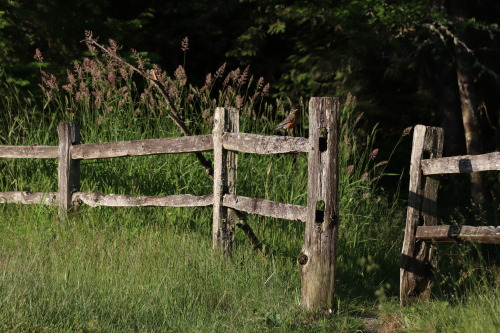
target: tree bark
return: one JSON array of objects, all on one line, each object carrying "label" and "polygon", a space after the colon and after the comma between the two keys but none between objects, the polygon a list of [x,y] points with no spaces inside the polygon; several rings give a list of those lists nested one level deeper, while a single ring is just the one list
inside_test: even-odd
[{"label": "tree bark", "polygon": [[456,72],[453,67],[449,65],[452,59],[447,59],[444,51],[442,52],[437,51],[440,59],[445,59],[440,61],[433,61],[432,70],[434,74],[434,92],[436,97],[437,107],[441,116],[441,126],[444,131],[444,143],[443,156],[452,156],[463,155],[465,152],[465,141],[461,113],[460,98],[459,100]]},{"label": "tree bark", "polygon": [[[466,16],[466,10],[465,1],[461,0],[449,1],[449,8],[454,22],[456,39],[455,42],[455,51],[457,80],[461,104],[462,118],[464,129],[466,148],[467,154],[472,155],[482,154],[481,146],[479,120],[478,121],[476,94],[474,88],[474,79],[471,71],[474,61],[474,57],[467,48],[468,42],[467,37],[462,25],[463,20]],[[475,172],[471,174],[471,194],[474,202],[479,205],[484,204],[485,190],[483,180],[480,173]]]}]

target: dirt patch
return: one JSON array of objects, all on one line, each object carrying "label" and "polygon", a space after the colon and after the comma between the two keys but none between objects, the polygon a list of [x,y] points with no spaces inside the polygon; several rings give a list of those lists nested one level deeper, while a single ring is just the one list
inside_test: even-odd
[{"label": "dirt patch", "polygon": [[363,325],[363,333],[376,333],[378,332],[377,327],[378,329],[378,319],[375,317],[365,317],[361,318]]}]

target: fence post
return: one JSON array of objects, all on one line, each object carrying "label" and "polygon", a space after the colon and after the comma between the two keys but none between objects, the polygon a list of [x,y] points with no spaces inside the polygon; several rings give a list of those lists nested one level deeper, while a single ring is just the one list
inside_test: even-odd
[{"label": "fence post", "polygon": [[[309,137],[308,184],[307,215],[304,243],[298,258],[298,264],[302,279],[301,306],[310,310],[321,308],[329,309],[333,306],[334,294],[334,284],[336,273],[336,259],[339,215],[338,206],[338,152],[340,132],[339,119],[340,110],[338,98],[312,97],[309,103]],[[322,132],[326,133],[326,139],[321,136]]]},{"label": "fence post", "polygon": [[80,140],[80,130],[78,124],[69,122],[59,123],[58,130],[59,140],[58,155],[59,153],[58,167],[58,196],[59,214],[62,218],[72,206],[72,194],[80,189],[80,161],[71,159],[70,151],[72,144],[78,144]]},{"label": "fence post", "polygon": [[442,156],[443,144],[443,132],[441,128],[417,125],[414,129],[410,169],[409,193],[405,233],[400,262],[400,305],[408,305],[417,299],[429,299],[431,287],[433,283],[436,260],[434,255],[435,249],[434,245],[416,239],[416,230],[419,223],[426,226],[436,225],[437,213],[436,201],[439,182],[437,175],[423,176],[421,169],[421,159],[426,158],[438,158]]},{"label": "fence post", "polygon": [[223,149],[222,138],[224,132],[239,132],[239,114],[237,109],[233,108],[226,108],[218,107],[215,111],[213,132],[214,154],[214,187],[213,220],[212,243],[214,249],[222,249],[226,256],[230,256],[234,241],[235,211],[223,206],[223,198],[225,194],[236,194],[237,153]]}]

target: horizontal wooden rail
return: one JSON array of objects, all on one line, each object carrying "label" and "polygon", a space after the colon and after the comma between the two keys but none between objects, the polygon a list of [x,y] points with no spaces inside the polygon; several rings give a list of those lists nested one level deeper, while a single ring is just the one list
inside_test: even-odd
[{"label": "horizontal wooden rail", "polygon": [[211,206],[213,203],[213,194],[209,194],[202,196],[197,196],[189,194],[162,196],[135,196],[115,194],[86,193],[82,192],[75,192],[72,197],[72,202],[75,204],[85,204],[92,207],[102,206],[121,207],[127,207],[131,206],[140,207],[150,206],[165,207],[192,207]]},{"label": "horizontal wooden rail", "polygon": [[29,204],[38,204],[53,205],[57,205],[57,192],[37,192],[15,191],[10,192],[0,192],[0,203],[6,203]]},{"label": "horizontal wooden rail", "polygon": [[296,220],[306,222],[307,216],[307,207],[298,205],[287,204],[263,199],[226,194],[223,199],[223,205],[227,207],[252,214],[290,220]]},{"label": "horizontal wooden rail", "polygon": [[223,143],[223,148],[227,150],[236,151],[245,153],[266,154],[278,154],[294,152],[307,152],[309,140],[307,138],[299,137],[269,136],[245,133],[233,133],[227,132],[222,135]]},{"label": "horizontal wooden rail", "polygon": [[212,135],[200,135],[198,136],[192,136],[156,139],[150,139],[130,141],[113,142],[84,144],[74,145],[71,149],[71,159],[93,159],[132,156],[141,156],[157,154],[186,153],[213,150],[213,142]]},{"label": "horizontal wooden rail", "polygon": [[421,168],[424,175],[460,173],[468,173],[482,171],[500,170],[500,152],[495,152],[491,153],[478,155],[470,155],[447,157],[441,158],[427,159],[421,160]]},{"label": "horizontal wooden rail", "polygon": [[58,146],[43,146],[31,145],[29,146],[0,146],[0,158],[58,158]]},{"label": "horizontal wooden rail", "polygon": [[478,227],[463,225],[438,225],[436,226],[421,226],[417,227],[416,238],[424,241],[445,242],[453,242],[459,240],[465,240],[479,243],[500,244],[500,226],[482,226]]}]

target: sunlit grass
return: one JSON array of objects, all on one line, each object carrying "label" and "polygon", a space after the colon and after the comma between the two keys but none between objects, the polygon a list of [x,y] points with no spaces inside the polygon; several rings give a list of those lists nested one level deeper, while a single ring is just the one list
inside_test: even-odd
[{"label": "sunlit grass", "polygon": [[[472,290],[478,283],[467,286],[473,297],[450,305],[441,299],[409,310],[396,308],[399,277],[399,258],[404,226],[404,205],[377,186],[386,162],[379,159],[373,143],[376,130],[361,141],[356,129],[359,114],[355,111],[355,98],[349,97],[342,110],[342,129],[340,147],[340,219],[337,294],[332,314],[303,312],[300,307],[300,278],[295,260],[303,244],[304,223],[250,215],[246,218],[262,244],[263,253],[255,252],[251,243],[240,230],[236,229],[236,244],[232,261],[211,250],[212,208],[142,208],[80,207],[74,210],[68,219],[58,220],[56,207],[38,206],[0,205],[0,331],[95,332],[263,332],[268,331],[291,332],[353,332],[362,327],[362,317],[382,313],[381,321],[387,320],[400,330],[417,332],[431,322],[436,332],[449,325],[448,312],[458,332],[467,327],[479,327],[464,317],[479,318],[498,311],[498,290],[488,294],[486,289]],[[52,101],[38,105],[31,96],[22,97],[16,92],[1,99],[3,116],[1,121],[0,144],[25,145],[57,145],[57,123],[74,119],[81,124],[82,142],[107,142],[180,136],[179,132],[166,116],[168,110],[133,102],[120,104],[120,96],[112,96],[100,107],[77,101],[63,94],[51,95]],[[81,190],[87,192],[114,193],[134,195],[208,194],[213,192],[213,184],[192,153],[81,161]],[[307,157],[304,153],[267,156],[240,154],[237,175],[237,194],[306,206],[307,192]],[[0,191],[48,192],[57,190],[57,160],[1,159]],[[276,113],[270,104],[261,104],[257,114],[241,112],[241,131],[268,134],[283,112]],[[209,116],[200,116],[207,104],[198,104],[199,110],[186,102],[184,117],[197,120],[198,133],[210,133]],[[302,102],[303,123],[294,135],[307,136],[307,114]],[[493,318],[482,319],[486,331],[498,324]],[[470,258],[472,251],[459,253],[460,258]],[[447,285],[460,282],[454,280],[441,283]],[[126,87],[133,91],[134,85],[128,82]]]}]

